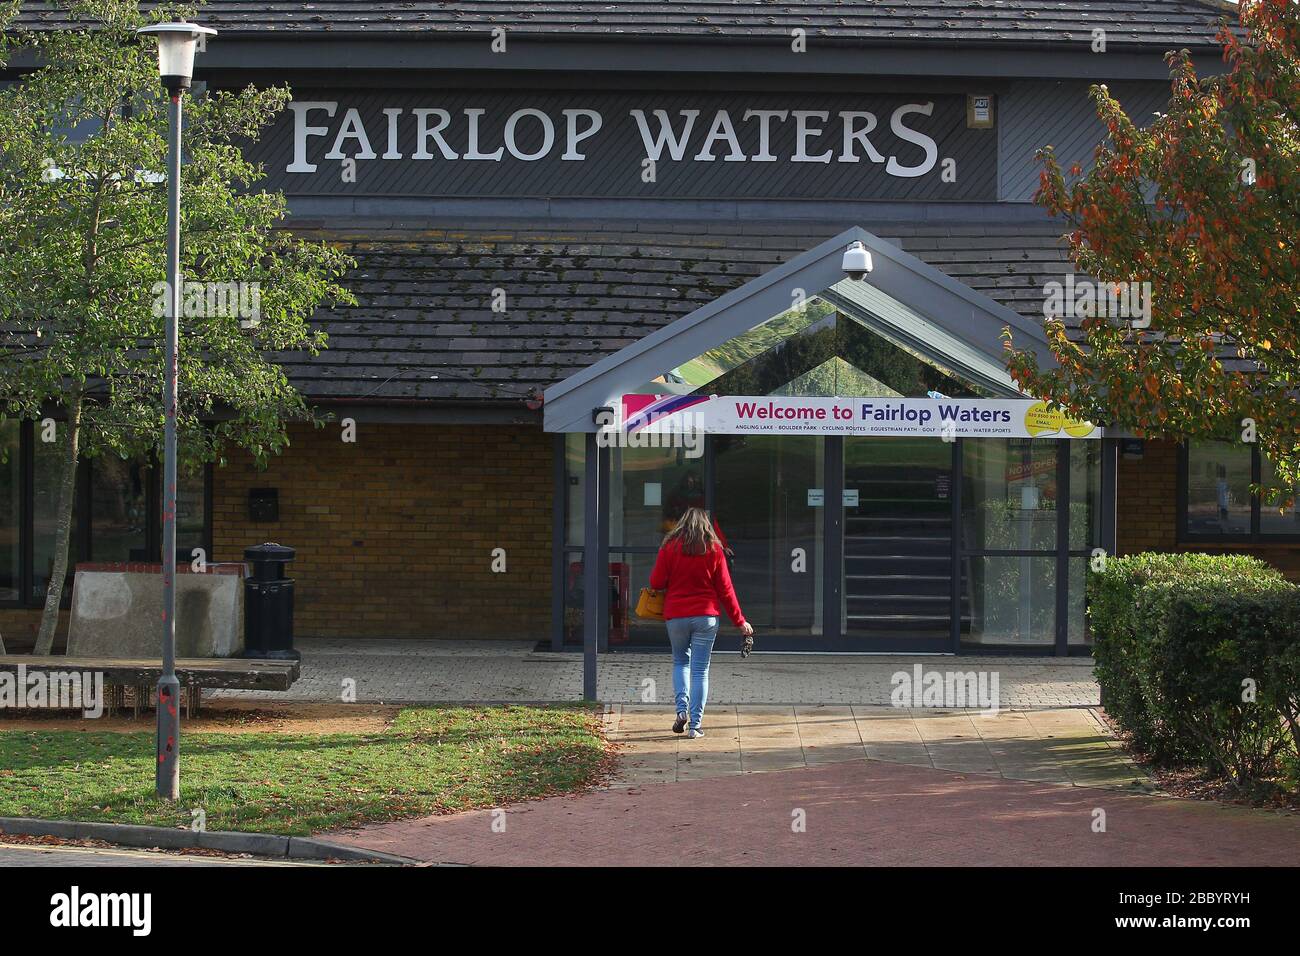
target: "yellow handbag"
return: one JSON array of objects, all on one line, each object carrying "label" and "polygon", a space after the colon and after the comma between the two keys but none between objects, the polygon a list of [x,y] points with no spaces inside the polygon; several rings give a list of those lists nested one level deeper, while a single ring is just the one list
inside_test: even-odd
[{"label": "yellow handbag", "polygon": [[657,591],[644,586],[640,591],[635,613],[640,619],[664,621],[663,615],[665,595],[665,591]]}]

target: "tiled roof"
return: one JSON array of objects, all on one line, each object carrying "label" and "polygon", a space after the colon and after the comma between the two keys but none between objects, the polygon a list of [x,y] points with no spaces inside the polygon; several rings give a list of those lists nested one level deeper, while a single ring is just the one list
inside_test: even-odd
[{"label": "tiled roof", "polygon": [[[492,223],[446,230],[359,228],[350,233],[298,231],[341,244],[359,261],[347,283],[360,301],[316,316],[330,338],[330,347],[313,360],[295,354],[281,357],[295,383],[312,398],[501,400],[521,400],[636,340],[848,228],[856,223],[641,223],[573,222],[542,227]],[[967,285],[1028,316],[1042,316],[1043,282],[1068,270],[1059,223],[1046,222],[1008,225],[866,223],[861,225]],[[504,311],[493,311],[494,289],[504,292]]]},{"label": "tiled roof", "polygon": [[[1236,7],[1213,0],[840,0],[836,2],[775,2],[768,0],[543,0],[537,3],[508,0],[319,0],[303,3],[286,0],[212,0],[201,7],[197,19],[226,33],[405,35],[427,30],[449,35],[482,35],[499,26],[517,36],[672,37],[687,39],[763,38],[788,41],[793,28],[804,28],[810,37],[855,44],[941,43],[946,44],[1034,45],[1091,42],[1093,29],[1105,28],[1109,44],[1169,47],[1209,44],[1214,32],[1213,23]],[[19,22],[26,27],[67,23],[62,5],[28,1]]]}]

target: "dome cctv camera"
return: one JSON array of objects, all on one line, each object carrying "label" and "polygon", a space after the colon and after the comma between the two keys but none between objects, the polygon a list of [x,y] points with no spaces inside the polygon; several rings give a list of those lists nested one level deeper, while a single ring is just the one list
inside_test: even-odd
[{"label": "dome cctv camera", "polygon": [[849,278],[860,281],[864,279],[866,274],[873,270],[873,263],[872,256],[861,241],[854,241],[849,245],[844,254],[842,262],[842,268]]}]

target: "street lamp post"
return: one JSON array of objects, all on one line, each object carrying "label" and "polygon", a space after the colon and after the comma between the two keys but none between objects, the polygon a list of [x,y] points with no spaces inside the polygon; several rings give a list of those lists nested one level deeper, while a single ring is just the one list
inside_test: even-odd
[{"label": "street lamp post", "polygon": [[138,29],[137,33],[157,35],[160,78],[169,96],[168,205],[167,266],[168,299],[165,335],[165,423],[162,526],[163,593],[163,627],[162,672],[157,687],[156,788],[158,796],[171,801],[179,800],[179,684],[175,672],[175,610],[177,439],[176,433],[178,350],[178,318],[180,299],[180,192],[182,97],[191,84],[196,46],[199,37],[215,35],[216,30],[182,22],[157,24]]}]

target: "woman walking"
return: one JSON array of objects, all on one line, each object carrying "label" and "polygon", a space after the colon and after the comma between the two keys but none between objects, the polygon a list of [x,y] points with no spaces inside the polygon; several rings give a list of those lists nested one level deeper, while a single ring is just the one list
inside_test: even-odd
[{"label": "woman walking", "polygon": [[664,615],[673,655],[673,683],[676,711],[673,733],[682,733],[689,725],[688,738],[702,737],[701,723],[707,696],[710,658],[723,610],[747,638],[753,634],[753,627],[745,620],[734,591],[722,545],[706,512],[699,507],[690,507],[664,539],[650,577],[650,588],[665,592]]}]

